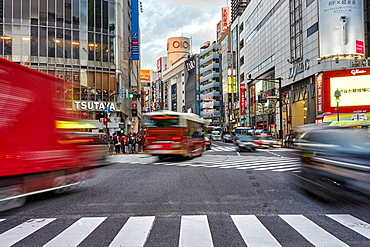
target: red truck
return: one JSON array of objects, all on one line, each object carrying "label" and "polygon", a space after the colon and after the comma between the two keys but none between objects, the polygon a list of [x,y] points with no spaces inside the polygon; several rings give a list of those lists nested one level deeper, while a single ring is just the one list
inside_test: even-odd
[{"label": "red truck", "polygon": [[72,125],[67,123],[76,123],[69,112],[62,107],[64,89],[68,82],[7,60],[0,58],[0,109],[1,114],[0,121],[0,211],[6,210],[23,205],[27,196],[38,193],[50,191],[63,192],[66,188],[77,185],[81,180],[94,175],[94,164],[96,157],[86,154],[90,142],[94,142],[93,138],[81,138],[81,135],[76,135],[71,129],[62,127]]}]

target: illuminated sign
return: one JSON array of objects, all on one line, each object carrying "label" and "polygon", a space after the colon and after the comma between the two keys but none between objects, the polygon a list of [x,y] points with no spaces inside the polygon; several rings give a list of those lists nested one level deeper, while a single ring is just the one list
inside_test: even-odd
[{"label": "illuminated sign", "polygon": [[75,110],[88,111],[104,111],[105,107],[111,108],[110,109],[110,111],[118,111],[119,107],[118,107],[116,102],[108,102],[108,103],[101,101],[73,101],[74,104],[73,105]]},{"label": "illuminated sign", "polygon": [[329,71],[323,71],[316,79],[316,98],[317,112],[326,114],[333,113],[337,113],[337,105],[336,98],[334,95],[337,88],[341,94],[339,98],[339,111],[341,114],[359,112],[370,112],[370,105],[369,101],[370,95],[370,68],[364,68]]},{"label": "illuminated sign", "polygon": [[150,81],[150,75],[152,71],[153,73],[153,70],[140,70],[140,80],[143,81]]},{"label": "illuminated sign", "polygon": [[370,86],[369,82],[370,80],[370,75],[365,75],[361,76],[354,76],[342,77],[330,78],[330,96],[331,94],[330,104],[331,108],[336,106],[336,99],[334,96],[335,91],[338,89],[341,93],[341,97],[339,98],[340,102],[340,106],[361,106],[370,105]]},{"label": "illuminated sign", "polygon": [[317,111],[318,113],[322,113],[323,111],[323,74],[319,74],[316,78],[316,95],[317,103],[316,101]]},{"label": "illuminated sign", "polygon": [[342,54],[364,54],[364,45],[363,8],[362,10],[363,0],[319,0],[319,31],[320,57],[331,56]]},{"label": "illuminated sign", "polygon": [[244,84],[240,84],[240,113],[241,115],[245,115],[246,107],[246,85]]}]

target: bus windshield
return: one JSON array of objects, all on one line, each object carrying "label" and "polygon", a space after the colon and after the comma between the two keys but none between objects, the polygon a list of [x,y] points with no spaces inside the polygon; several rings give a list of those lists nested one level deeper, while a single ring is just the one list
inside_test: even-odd
[{"label": "bus windshield", "polygon": [[144,122],[145,127],[163,128],[176,127],[180,127],[180,120],[178,116],[164,115],[154,115],[156,116],[151,116],[147,119]]}]

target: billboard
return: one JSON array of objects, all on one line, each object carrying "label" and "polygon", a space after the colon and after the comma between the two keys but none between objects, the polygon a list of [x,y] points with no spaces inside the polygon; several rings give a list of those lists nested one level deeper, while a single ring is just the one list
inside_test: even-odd
[{"label": "billboard", "polygon": [[364,36],[362,0],[343,0],[339,1],[327,0],[319,0],[319,28],[320,32],[319,36],[320,50],[320,57],[331,56],[343,54],[355,54],[364,55]]},{"label": "billboard", "polygon": [[140,70],[140,80],[143,81],[150,81],[150,76],[151,72],[155,71],[153,70],[149,70],[144,69]]},{"label": "billboard", "polygon": [[[370,112],[370,106],[369,102],[370,96],[370,68],[361,68],[359,69],[352,69],[333,71],[325,71],[318,77],[322,76],[321,83],[322,93],[317,95],[317,106],[321,101],[322,112],[329,113],[336,113],[336,107],[337,103],[334,95],[337,88],[341,94],[339,98],[339,107],[340,113],[366,112]],[[320,81],[317,77],[316,82],[316,88]],[[318,113],[322,113],[319,110]]]}]

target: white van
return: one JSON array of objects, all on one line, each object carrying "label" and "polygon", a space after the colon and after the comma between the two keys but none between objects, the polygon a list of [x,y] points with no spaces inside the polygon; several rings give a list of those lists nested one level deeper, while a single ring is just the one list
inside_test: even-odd
[{"label": "white van", "polygon": [[214,141],[221,141],[221,135],[220,131],[212,131],[211,134],[211,139]]}]

